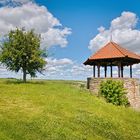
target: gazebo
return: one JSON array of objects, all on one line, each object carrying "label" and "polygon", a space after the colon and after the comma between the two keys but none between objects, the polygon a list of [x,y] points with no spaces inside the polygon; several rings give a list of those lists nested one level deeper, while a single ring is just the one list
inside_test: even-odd
[{"label": "gazebo", "polygon": [[[110,74],[109,78],[117,80],[122,81],[125,89],[127,90],[127,96],[131,106],[134,108],[136,108],[140,109],[140,88],[139,79],[137,78],[132,78],[132,65],[140,63],[140,55],[138,55],[130,51],[111,41],[90,57],[83,63],[86,65],[94,66],[93,67],[93,77],[91,77],[87,78],[87,87],[93,94],[98,95],[98,93],[100,85],[101,82],[106,80],[107,79],[107,68],[111,67],[110,68]],[[124,70],[124,66],[130,66],[130,78],[124,78],[123,72]],[[118,77],[115,77],[113,78],[113,66],[117,66],[118,68]],[[104,74],[105,78],[101,78],[100,75],[100,67],[104,67]],[[97,77],[96,74],[96,66],[97,68]]]},{"label": "gazebo", "polygon": [[114,42],[111,41],[90,57],[84,62],[85,65],[89,65],[93,66],[93,77],[96,77],[96,66],[97,68],[97,76],[99,79],[100,75],[100,67],[104,67],[104,74],[106,78],[107,76],[107,68],[110,67],[110,77],[113,77],[112,67],[115,66],[119,67],[118,68],[118,77],[124,78],[123,70],[124,72],[124,66],[130,66],[130,78],[132,78],[132,65],[140,63],[140,55],[138,55],[124,48],[123,48],[119,45]]}]

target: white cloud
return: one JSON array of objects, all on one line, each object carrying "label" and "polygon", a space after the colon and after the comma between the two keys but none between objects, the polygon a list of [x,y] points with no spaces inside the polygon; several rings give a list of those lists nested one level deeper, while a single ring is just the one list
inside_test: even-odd
[{"label": "white cloud", "polygon": [[67,79],[65,78],[69,76],[69,73],[65,72],[68,71],[73,64],[73,61],[70,59],[66,58],[60,59],[53,58],[49,57],[51,58],[46,58],[47,63],[44,73],[44,75],[40,75],[40,73],[38,76],[44,79]]},{"label": "white cloud", "polygon": [[138,53],[140,53],[140,45],[139,47],[140,41],[140,30],[136,29],[136,26],[138,22],[138,19],[135,13],[129,12],[122,12],[121,16],[116,18],[111,21],[111,25],[109,29],[106,29],[102,26],[98,28],[99,34],[97,34],[91,41],[90,39],[89,47],[92,51],[96,51],[110,41],[111,31],[112,33],[113,41],[117,43],[130,50],[132,50]]},{"label": "white cloud", "polygon": [[[10,31],[8,30],[14,29],[17,27],[24,27],[28,30],[33,29],[42,36],[42,44],[41,42],[42,47],[46,47],[57,46],[65,47],[66,46],[68,42],[67,40],[67,36],[71,34],[71,29],[67,28],[62,26],[59,20],[52,15],[47,9],[45,6],[38,6],[37,4],[33,3],[29,2],[31,3],[27,3],[20,6],[14,7],[9,7],[5,6],[0,8],[0,31],[1,35],[4,35],[8,33]],[[22,0],[22,2],[28,2],[28,0]],[[19,0],[15,0],[17,1]]]},{"label": "white cloud", "polygon": [[42,46],[55,46],[59,44],[61,47],[65,47],[66,46],[68,42],[67,42],[66,38],[68,34],[71,34],[71,32],[69,28],[64,28],[63,30],[51,28],[45,33],[42,33],[42,39],[43,37]]},{"label": "white cloud", "polygon": [[17,2],[26,3],[33,1],[31,0],[12,0],[13,2]]},{"label": "white cloud", "polygon": [[[90,66],[86,66],[82,64],[78,64],[78,63],[68,58],[57,59],[55,58],[46,58],[47,64],[44,72],[44,75],[38,74],[37,73],[37,78],[40,79],[54,79],[71,80],[86,80],[87,77],[92,77],[93,73],[93,68]],[[7,71],[6,68],[2,67],[0,67],[0,77],[3,78],[18,78],[22,79],[22,73],[21,71],[18,73]],[[133,68],[133,77],[138,78],[140,74],[140,69],[139,71],[140,65],[134,65]],[[124,77],[129,77],[129,67],[124,67]],[[113,77],[117,77],[118,75],[118,69],[117,67],[113,67]],[[104,70],[101,66],[101,77],[104,77]],[[108,78],[110,75],[110,69],[108,66],[108,74],[107,72]],[[97,74],[97,67],[96,69],[96,76]],[[30,77],[28,74],[28,78],[30,79]]]},{"label": "white cloud", "polygon": [[0,4],[2,5],[15,6],[21,4],[25,4],[30,2],[34,2],[34,0],[0,0]]},{"label": "white cloud", "polygon": [[105,31],[105,27],[101,26],[97,29],[99,32],[104,32]]},{"label": "white cloud", "polygon": [[75,62],[70,59],[66,58],[60,59],[52,58],[48,58],[45,60],[49,63],[46,66],[45,76],[40,77],[42,78],[51,79],[62,79],[67,80],[65,79],[70,80],[86,80],[86,78],[92,75],[92,67],[88,66],[84,66],[83,64],[79,64]]},{"label": "white cloud", "polygon": [[66,65],[70,65],[74,63],[71,59],[65,58],[61,59],[51,58],[46,58],[46,60],[49,66],[50,65],[57,66],[60,65],[64,65],[62,66]]},{"label": "white cloud", "polygon": [[[31,1],[29,0],[8,0],[6,1],[0,0],[0,5],[4,4],[4,6],[0,8],[0,32],[1,37],[0,39],[11,30],[16,28],[17,27],[24,27],[28,30],[32,29],[34,28],[36,33],[42,34],[41,35],[42,39],[41,44],[42,47],[46,47],[57,46],[64,47],[66,46],[68,42],[67,40],[67,36],[71,34],[71,29],[63,26],[58,19],[53,16],[54,15],[50,13],[47,8],[43,6],[39,6]],[[38,78],[51,79],[71,79],[72,77],[70,71],[70,70],[74,63],[71,59],[66,58],[60,59],[50,58],[46,58],[47,63],[46,68],[45,75],[42,75],[38,74]],[[17,73],[7,71],[5,67],[1,66],[3,67],[0,67],[0,77],[4,78],[8,78],[12,76],[14,78],[22,78],[22,73],[20,72],[16,74]],[[20,1],[21,5],[18,4]]]},{"label": "white cloud", "polygon": [[112,20],[111,24],[111,28],[114,29],[131,29],[135,28],[135,27],[137,23],[138,19],[135,13],[129,12],[122,12],[121,16],[116,18],[113,20]]}]

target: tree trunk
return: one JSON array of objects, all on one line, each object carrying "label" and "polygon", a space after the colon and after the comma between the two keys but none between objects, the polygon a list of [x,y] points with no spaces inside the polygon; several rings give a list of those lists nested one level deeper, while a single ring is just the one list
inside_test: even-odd
[{"label": "tree trunk", "polygon": [[23,82],[26,83],[26,71],[27,70],[23,69]]}]

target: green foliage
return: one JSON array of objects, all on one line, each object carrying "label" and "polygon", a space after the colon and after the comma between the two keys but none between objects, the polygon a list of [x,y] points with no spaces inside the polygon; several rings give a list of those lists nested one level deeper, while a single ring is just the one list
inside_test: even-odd
[{"label": "green foliage", "polygon": [[18,29],[18,28],[15,30],[13,30],[9,32],[7,40],[4,42],[1,50],[1,54],[0,58],[1,62],[8,68],[6,69],[17,72],[20,70],[24,71],[23,72],[23,78],[25,82],[26,80],[26,74],[30,74],[31,77],[35,77],[36,76],[36,72],[42,72],[44,65],[45,67],[45,62],[43,58],[41,57],[43,52],[40,49],[40,36],[36,34],[35,34],[33,30],[29,31],[25,31],[22,29]]},{"label": "green foliage", "polygon": [[120,105],[127,106],[129,103],[127,98],[126,95],[127,94],[124,88],[123,83],[124,82],[112,80],[108,80],[106,81],[102,81],[100,87],[99,94],[105,98],[107,102],[111,103],[115,105]]},{"label": "green foliage", "polygon": [[140,140],[140,113],[135,111],[129,108],[117,107],[111,104],[108,104],[103,100],[91,95],[87,90],[81,90],[81,87],[75,86],[77,82],[61,81],[29,81],[25,84],[19,81],[13,80],[7,79],[9,80],[0,80],[0,140]]}]

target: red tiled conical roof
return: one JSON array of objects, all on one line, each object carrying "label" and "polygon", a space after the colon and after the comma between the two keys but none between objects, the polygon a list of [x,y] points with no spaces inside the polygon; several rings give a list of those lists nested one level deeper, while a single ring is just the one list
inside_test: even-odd
[{"label": "red tiled conical roof", "polygon": [[107,44],[94,54],[90,57],[89,58],[84,64],[87,64],[92,61],[96,61],[100,60],[109,59],[126,58],[125,57],[132,59],[136,59],[134,60],[140,61],[140,55],[138,55],[134,53],[129,51],[129,50],[123,48],[117,44],[113,42],[110,42]]},{"label": "red tiled conical roof", "polygon": [[100,59],[117,58],[128,57],[136,59],[140,59],[140,56],[132,52],[128,51],[128,50],[121,47],[117,44],[113,42],[110,42],[102,48],[89,58],[90,59]]}]

